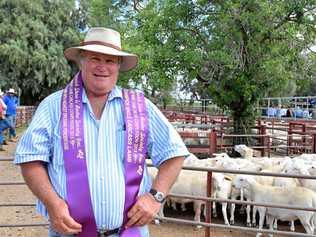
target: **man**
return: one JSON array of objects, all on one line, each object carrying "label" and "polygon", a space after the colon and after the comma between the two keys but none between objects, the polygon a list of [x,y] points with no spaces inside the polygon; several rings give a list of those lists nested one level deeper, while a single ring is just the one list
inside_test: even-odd
[{"label": "man", "polygon": [[3,131],[11,127],[7,120],[6,120],[5,116],[7,107],[3,100],[3,96],[4,94],[2,90],[0,88],[0,151],[5,151],[4,147],[2,146],[7,144],[4,138]]},{"label": "man", "polygon": [[[65,57],[78,63],[80,71],[63,91],[59,91],[46,98],[39,106],[30,125],[18,144],[15,163],[20,164],[23,176],[29,187],[39,200],[38,211],[48,217],[50,222],[49,235],[55,237],[77,235],[81,237],[114,236],[149,236],[147,224],[150,223],[159,210],[164,199],[179,173],[185,156],[189,154],[179,135],[158,109],[140,93],[132,90],[123,90],[116,85],[119,73],[130,70],[137,65],[137,56],[121,51],[120,34],[112,29],[102,28],[93,28],[88,31],[82,46],[69,48],[65,52]],[[144,163],[145,153],[151,158],[153,163],[160,170],[152,184]]]},{"label": "man", "polygon": [[14,89],[12,88],[10,88],[7,92],[3,99],[3,100],[7,107],[6,114],[6,119],[9,123],[11,125],[9,131],[9,141],[14,142],[18,141],[17,140],[16,132],[15,128],[16,124],[16,113],[18,104],[18,100],[17,95]]}]

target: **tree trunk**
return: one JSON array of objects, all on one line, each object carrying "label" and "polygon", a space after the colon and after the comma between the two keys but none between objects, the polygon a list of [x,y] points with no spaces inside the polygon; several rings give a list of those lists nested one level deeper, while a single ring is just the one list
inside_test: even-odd
[{"label": "tree trunk", "polygon": [[[253,123],[251,118],[245,117],[233,116],[233,133],[234,135],[238,135],[251,134],[251,127]],[[251,138],[246,136],[237,136],[232,138],[232,145],[235,146],[235,145],[244,144],[248,146],[252,145],[251,144]],[[233,150],[231,156],[235,157],[239,157],[241,155]]]}]

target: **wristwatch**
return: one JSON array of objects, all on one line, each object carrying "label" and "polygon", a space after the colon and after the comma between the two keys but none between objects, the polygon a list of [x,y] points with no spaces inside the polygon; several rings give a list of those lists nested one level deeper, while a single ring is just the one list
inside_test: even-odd
[{"label": "wristwatch", "polygon": [[150,189],[149,193],[152,195],[157,202],[162,203],[165,201],[165,197],[164,193],[160,192],[155,189]]}]

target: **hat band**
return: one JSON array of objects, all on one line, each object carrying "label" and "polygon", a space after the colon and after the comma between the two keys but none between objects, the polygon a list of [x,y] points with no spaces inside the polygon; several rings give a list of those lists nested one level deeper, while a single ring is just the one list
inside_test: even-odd
[{"label": "hat band", "polygon": [[113,48],[118,50],[121,51],[121,48],[115,45],[108,43],[107,43],[100,41],[87,41],[85,42],[81,42],[80,46],[81,44],[81,46],[88,45],[101,45]]}]

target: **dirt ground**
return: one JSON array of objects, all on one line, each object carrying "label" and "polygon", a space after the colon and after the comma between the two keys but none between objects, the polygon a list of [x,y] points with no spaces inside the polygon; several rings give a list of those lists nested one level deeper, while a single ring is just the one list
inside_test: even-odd
[{"label": "dirt ground", "polygon": [[[35,227],[6,227],[12,225],[20,225],[28,224],[45,223],[45,220],[37,214],[36,214],[34,206],[26,207],[20,207],[14,206],[6,207],[1,204],[35,203],[35,199],[34,197],[25,185],[3,185],[2,182],[23,182],[18,166],[13,165],[12,161],[3,161],[3,159],[13,159],[15,151],[15,143],[11,143],[5,146],[6,151],[0,151],[0,200],[0,237],[47,237],[47,227],[43,226]],[[159,225],[150,224],[151,237],[165,237],[169,236],[176,237],[205,237],[203,228],[197,230],[194,226],[188,225],[183,225],[172,223],[162,223]],[[231,231],[223,229],[216,229],[211,231],[211,237],[237,237],[241,236],[246,237],[250,237],[255,236],[255,233],[250,233]],[[182,218],[182,216],[187,219],[194,219],[190,215],[193,213],[184,213],[177,216],[178,218]],[[222,223],[220,220],[214,220],[215,222]],[[21,131],[17,132],[21,135]],[[168,211],[173,215],[172,212]]]}]

